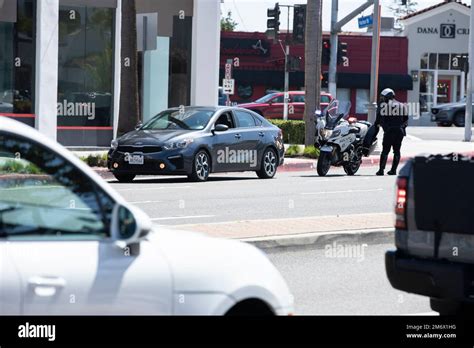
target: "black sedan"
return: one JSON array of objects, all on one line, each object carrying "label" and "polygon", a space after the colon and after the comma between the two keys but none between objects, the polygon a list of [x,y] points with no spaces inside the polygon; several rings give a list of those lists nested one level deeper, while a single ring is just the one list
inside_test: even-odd
[{"label": "black sedan", "polygon": [[130,182],[138,175],[187,175],[192,181],[206,181],[211,173],[255,171],[259,178],[266,179],[275,177],[278,166],[282,165],[284,160],[284,148],[282,131],[259,115],[251,111],[235,107],[184,107],[170,109],[162,112],[143,125],[113,141],[108,156],[108,168],[120,182]]}]

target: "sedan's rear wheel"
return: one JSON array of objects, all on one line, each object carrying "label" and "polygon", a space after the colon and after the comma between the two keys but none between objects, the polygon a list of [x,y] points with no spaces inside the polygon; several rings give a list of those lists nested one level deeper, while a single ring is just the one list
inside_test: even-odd
[{"label": "sedan's rear wheel", "polygon": [[455,114],[454,119],[454,124],[458,127],[464,127],[465,125],[465,112],[459,112]]},{"label": "sedan's rear wheel", "polygon": [[269,149],[266,149],[263,156],[260,170],[256,172],[258,177],[261,179],[269,179],[273,178],[276,174],[278,165],[278,160],[276,152],[271,148],[267,148]]},{"label": "sedan's rear wheel", "polygon": [[193,164],[193,169],[192,174],[188,177],[193,181],[200,182],[204,182],[208,180],[211,168],[210,162],[211,164],[210,158],[207,152],[201,149],[195,156]]},{"label": "sedan's rear wheel", "polygon": [[136,176],[137,175],[131,174],[119,174],[113,173],[114,176],[119,182],[124,183],[130,183],[133,181]]}]

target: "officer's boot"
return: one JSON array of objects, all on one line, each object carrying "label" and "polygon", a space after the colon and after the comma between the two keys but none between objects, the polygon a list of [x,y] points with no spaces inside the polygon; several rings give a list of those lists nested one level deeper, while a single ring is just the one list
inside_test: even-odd
[{"label": "officer's boot", "polygon": [[378,172],[375,174],[378,176],[383,176],[387,161],[388,157],[388,155],[386,155],[382,154],[380,158],[380,168]]},{"label": "officer's boot", "polygon": [[392,166],[391,170],[386,174],[390,175],[397,175],[397,170],[400,160],[401,156],[399,155],[395,155],[393,159]]}]

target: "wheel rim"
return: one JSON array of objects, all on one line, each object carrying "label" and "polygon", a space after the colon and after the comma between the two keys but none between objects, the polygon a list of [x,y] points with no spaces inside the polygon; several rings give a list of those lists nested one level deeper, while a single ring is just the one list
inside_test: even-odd
[{"label": "wheel rim", "polygon": [[264,160],[264,167],[265,173],[269,176],[275,175],[274,174],[276,170],[276,157],[273,151],[269,150],[265,155]]},{"label": "wheel rim", "polygon": [[203,153],[199,153],[196,159],[196,171],[197,177],[201,180],[206,180],[209,174],[209,160],[207,154]]}]

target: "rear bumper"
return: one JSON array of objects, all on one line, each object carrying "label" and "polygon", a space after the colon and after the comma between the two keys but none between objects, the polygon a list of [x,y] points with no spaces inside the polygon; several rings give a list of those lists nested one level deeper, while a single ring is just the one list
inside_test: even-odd
[{"label": "rear bumper", "polygon": [[456,263],[439,260],[420,259],[409,256],[402,255],[399,251],[391,251],[386,253],[385,259],[387,276],[392,286],[396,289],[433,298],[448,299],[468,303],[474,303],[474,264],[468,264]]}]

